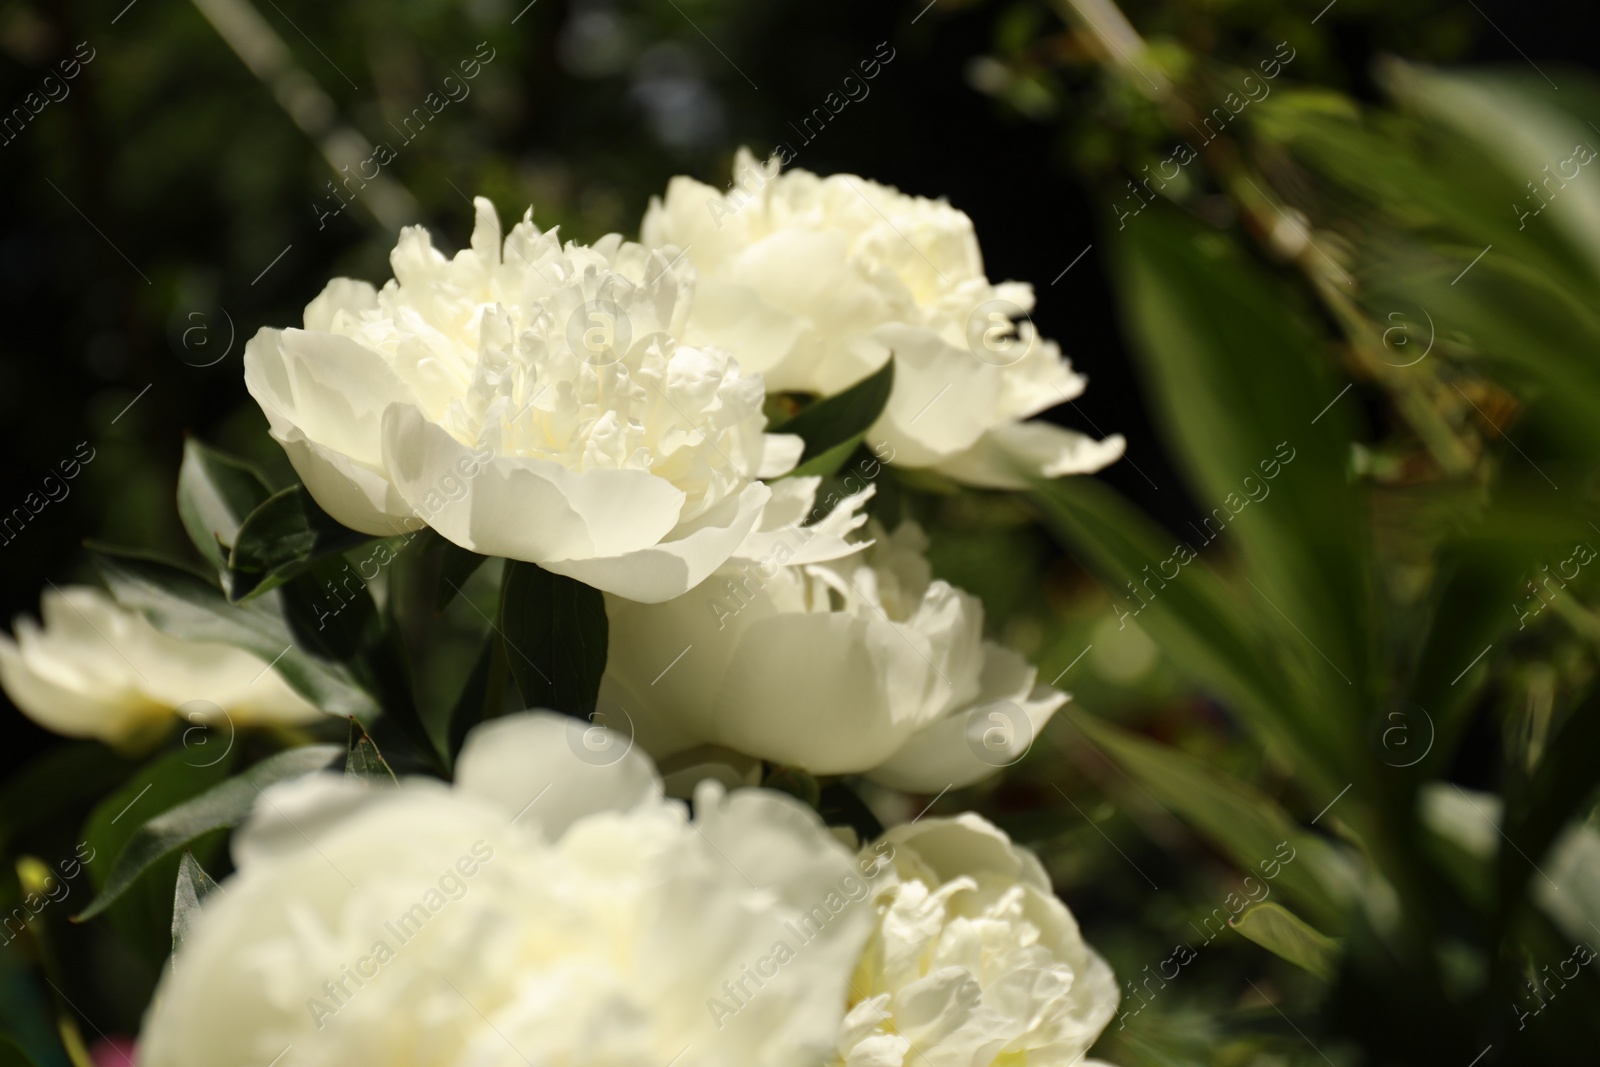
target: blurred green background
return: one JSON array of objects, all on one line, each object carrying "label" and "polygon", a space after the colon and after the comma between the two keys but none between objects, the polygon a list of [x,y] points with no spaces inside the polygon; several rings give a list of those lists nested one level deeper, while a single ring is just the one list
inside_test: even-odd
[{"label": "blurred green background", "polygon": [[[0,407],[9,509],[85,441],[95,457],[75,482],[0,544],[0,592],[7,615],[35,611],[40,584],[86,578],[83,538],[189,553],[171,502],[186,433],[289,473],[240,381],[243,344],[259,326],[288,324],[335,273],[382,281],[398,225],[426,222],[449,248],[466,242],[473,194],[583,240],[635,228],[648,198],[679,172],[721,185],[736,147],[788,146],[805,169],[855,172],[920,195],[945,196],[974,218],[991,277],[1033,281],[1041,297],[1033,319],[1091,379],[1087,395],[1049,417],[1130,440],[1128,457],[1094,480],[1030,499],[896,484],[893,504],[933,526],[936,571],[984,597],[994,631],[1077,698],[1005,781],[939,799],[939,811],[978,806],[1044,854],[1062,893],[1129,987],[1099,1055],[1120,1064],[1505,1063],[1593,1057],[1600,986],[1591,971],[1536,1002],[1523,987],[1572,946],[1559,909],[1529,903],[1561,826],[1591,813],[1596,776],[1594,575],[1532,588],[1592,530],[1600,391],[1594,298],[1600,242],[1600,177],[1540,185],[1569,126],[1600,147],[1600,96],[1585,69],[1600,60],[1587,5],[1343,0],[1130,3],[1121,10],[1088,0],[887,4],[467,0],[457,4],[13,0],[0,9],[0,106],[50,98],[0,133],[6,221],[0,235]],[[73,998],[110,1030],[131,1031],[157,965],[132,938],[62,930]],[[1273,856],[1278,832],[1298,850],[1280,885],[1291,909],[1339,945],[1267,932],[1278,956],[1231,930],[1210,941],[1199,926]],[[30,825],[16,778],[0,802],[7,854],[69,855],[88,799]],[[1419,816],[1437,792],[1504,808],[1508,832],[1471,847]],[[795,130],[860,63],[894,57],[812,140]],[[1283,441],[1295,454],[1252,513],[1224,503]],[[332,190],[380,141],[395,157],[347,208]],[[23,767],[51,738],[9,715],[0,770]],[[1139,584],[1182,540],[1201,553],[1172,583]],[[1175,978],[1158,976],[1180,941],[1197,950]],[[1214,538],[1221,506],[1248,518]]]}]

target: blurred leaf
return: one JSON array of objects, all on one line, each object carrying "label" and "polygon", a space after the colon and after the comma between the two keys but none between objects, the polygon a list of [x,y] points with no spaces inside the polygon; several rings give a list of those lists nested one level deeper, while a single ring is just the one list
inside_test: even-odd
[{"label": "blurred leaf", "polygon": [[159,876],[140,881],[139,877],[165,854],[154,855],[136,869],[126,871],[114,893],[104,892],[121,870],[119,856],[140,838],[141,828],[154,817],[208,791],[227,777],[237,751],[232,745],[221,758],[202,758],[188,749],[173,752],[146,765],[123,786],[97,805],[83,828],[83,840],[91,851],[83,862],[100,894],[79,919],[98,913],[115,900],[118,905],[109,917],[115,926],[150,958],[160,958],[169,950],[171,879],[177,873],[175,860]]},{"label": "blurred leaf", "polygon": [[1275,902],[1267,901],[1249,908],[1229,924],[1239,933],[1282,958],[1326,981],[1331,981],[1337,973],[1340,951],[1339,945]]},{"label": "blurred leaf", "polygon": [[439,588],[435,611],[443,611],[458,594],[467,581],[488,558],[463,548],[435,535],[439,543],[432,551],[439,554]]},{"label": "blurred leaf", "polygon": [[245,649],[275,667],[287,682],[321,710],[341,716],[372,717],[379,707],[347,667],[316,657],[297,646],[276,600],[259,599],[236,605],[228,602],[221,591],[190,571],[157,560],[91,545],[91,555],[115,598],[125,607],[144,613],[159,630],[187,640],[213,641]]},{"label": "blurred leaf", "polygon": [[598,590],[570,578],[551,574],[530,563],[508,562],[502,597],[500,627],[507,649],[507,665],[518,685],[524,706],[548,708],[585,719],[594,711],[607,654],[608,626],[603,596]]},{"label": "blurred leaf", "polygon": [[[8,1039],[0,1036],[0,1067],[41,1067],[18,1046]],[[62,1060],[63,1066],[66,1060]]]},{"label": "blurred leaf", "polygon": [[[1320,837],[1305,832],[1271,799],[1182,752],[1138,737],[1083,714],[1069,714],[1069,720],[1163,806],[1192,825],[1246,872],[1265,874],[1262,864],[1277,860],[1279,877],[1286,892],[1327,927],[1341,930],[1353,877],[1348,862]],[[1283,846],[1292,849],[1287,861],[1279,851]]]},{"label": "blurred leaf", "polygon": [[[208,832],[237,825],[247,816],[264,788],[276,782],[297,778],[324,769],[342,754],[337,745],[314,745],[284,751],[182,803],[168,807],[159,815],[118,836],[126,840],[108,876],[104,878],[102,891],[74,921],[85,922],[102,912],[154,863]],[[106,802],[105,809],[120,797],[120,793]]]},{"label": "blurred leaf", "polygon": [[61,742],[11,774],[0,787],[0,847],[6,846],[22,830],[42,823],[57,814],[104,795],[132,771],[134,763],[99,742]]},{"label": "blurred leaf", "polygon": [[70,1060],[55,1029],[50,1002],[28,966],[26,958],[21,951],[0,946],[0,1037],[25,1057],[12,1061],[39,1067],[71,1067]]},{"label": "blurred leaf", "polygon": [[196,548],[222,573],[227,572],[227,562],[221,545],[234,545],[241,523],[272,493],[266,481],[254,467],[191,438],[186,438],[178,480],[177,507],[184,528]]},{"label": "blurred leaf", "polygon": [[1563,826],[1570,820],[1586,815],[1596,796],[1595,754],[1600,751],[1600,689],[1592,689],[1568,711],[1552,732],[1540,762],[1530,771],[1512,762],[1503,790],[1505,813],[1503,838],[1508,845],[1500,849],[1498,863],[1501,906],[1508,909],[1523,899],[1525,887]]},{"label": "blurred leaf", "polygon": [[45,991],[35,978],[21,949],[11,950],[9,945],[0,945],[0,1035],[30,1058],[16,1061],[41,1067],[72,1067],[66,1048],[62,1048],[61,1037],[54,1026],[54,1018]]},{"label": "blurred leaf", "polygon": [[397,779],[372,739],[353,717],[350,721],[349,738],[344,773],[347,778],[355,779],[369,785],[397,785]]},{"label": "blurred leaf", "polygon": [[[1319,754],[1296,721],[1283,715],[1276,706],[1285,687],[1248,616],[1243,613],[1232,594],[1201,560],[1191,558],[1173,580],[1145,587],[1155,594],[1142,608],[1131,598],[1125,608],[1117,608],[1120,626],[1132,620],[1166,652],[1178,670],[1237,709],[1263,737],[1299,756],[1301,766],[1317,767]],[[1114,490],[1094,480],[1079,478],[1039,484],[1031,496],[1047,526],[1120,598],[1122,589],[1150,576],[1140,570],[1175,558],[1175,539],[1126,502]]]},{"label": "blurred leaf", "polygon": [[[1573,278],[1581,291],[1600,282],[1600,188],[1582,172],[1595,164],[1600,139],[1591,123],[1600,121],[1600,92],[1592,73],[1573,70],[1562,77],[1567,86],[1559,91],[1540,76],[1507,70],[1446,71],[1392,60],[1380,68],[1382,83],[1401,105],[1416,113],[1435,131],[1445,130],[1476,147],[1492,164],[1488,174],[1467,179],[1477,183],[1499,180],[1502,199],[1474,215],[1477,226],[1517,223],[1516,235],[1525,245],[1517,246],[1511,232],[1503,232],[1504,244],[1517,257],[1553,274],[1570,274],[1566,264],[1579,264],[1583,279]],[[1573,152],[1580,145],[1589,149],[1589,163],[1582,162]],[[1451,182],[1462,182],[1463,175],[1450,173]]]},{"label": "blurred leaf", "polygon": [[892,357],[879,371],[839,394],[815,401],[793,418],[776,427],[769,427],[768,432],[798,435],[805,441],[805,451],[793,475],[818,475],[831,474],[848,459],[870,427],[880,416],[892,392],[894,377],[894,361]]},{"label": "blurred leaf", "polygon": [[448,755],[452,762],[459,753],[469,731],[475,726],[498,712],[499,703],[503,700],[508,653],[499,635],[491,633],[485,639],[481,650],[456,702],[450,712],[447,735]]},{"label": "blurred leaf", "polygon": [[173,956],[178,953],[193,923],[197,919],[201,904],[208,895],[219,888],[217,884],[204,870],[189,850],[185,849],[180,860],[174,896],[171,935]]},{"label": "blurred leaf", "polygon": [[1368,576],[1362,563],[1360,518],[1365,506],[1346,478],[1354,404],[1337,402],[1342,386],[1329,372],[1326,347],[1285,284],[1266,275],[1222,236],[1171,211],[1155,211],[1119,236],[1117,266],[1121,281],[1123,322],[1143,365],[1142,378],[1157,404],[1158,421],[1208,515],[1202,521],[1207,541],[1225,537],[1237,545],[1253,609],[1265,618],[1302,699],[1278,702],[1277,714],[1300,716],[1300,730],[1349,762],[1365,756],[1358,717],[1370,694],[1367,642],[1370,631]]},{"label": "blurred leaf", "polygon": [[251,512],[240,527],[226,565],[231,576],[230,599],[237,601],[256,596],[307,570],[314,562],[372,540],[374,536],[347,529],[322,510],[303,486],[295,485],[276,493]]}]

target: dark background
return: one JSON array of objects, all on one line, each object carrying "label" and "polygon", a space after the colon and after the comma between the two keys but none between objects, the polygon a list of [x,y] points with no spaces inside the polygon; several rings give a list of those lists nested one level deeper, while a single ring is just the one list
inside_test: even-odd
[{"label": "dark background", "polygon": [[[1194,512],[1162,450],[1123,347],[1102,256],[1110,203],[1078,164],[1084,124],[1071,67],[1058,72],[1059,107],[1030,117],[973,89],[967,63],[1017,33],[1059,30],[1060,19],[1046,4],[801,2],[604,4],[541,0],[518,16],[519,3],[315,4],[269,0],[257,9],[299,65],[367,137],[387,138],[385,124],[413,106],[483,40],[496,51],[465,101],[451,104],[387,169],[410,189],[443,248],[464,244],[472,217],[463,195],[490,194],[505,216],[533,201],[538,221],[586,241],[615,228],[633,237],[647,198],[677,172],[722,185],[734,146],[748,144],[761,154],[781,139],[800,149],[797,165],[823,173],[849,170],[918,194],[947,197],[974,218],[991,277],[1032,280],[1040,296],[1034,320],[1091,378],[1086,396],[1051,416],[1088,431],[1126,434],[1129,457],[1100,476],[1174,528]],[[0,614],[34,613],[43,583],[86,579],[80,545],[86,537],[185,552],[171,500],[185,433],[280,463],[242,386],[239,356],[256,328],[298,322],[301,307],[337,272],[383,281],[392,234],[354,207],[319,229],[315,206],[333,172],[264,86],[189,3],[11,2],[0,8],[0,107],[13,108],[82,40],[96,57],[0,154],[0,290],[5,328],[0,334],[0,511],[8,513],[85,440],[97,453],[62,502],[51,503],[0,551]],[[1376,3],[1340,0],[1315,27],[1325,47],[1297,72],[1375,98],[1366,72],[1377,53],[1483,62],[1596,65],[1600,50],[1587,3]],[[1218,54],[1267,54],[1278,25],[1302,32],[1322,0],[1241,5],[1209,15]],[[790,129],[886,40],[895,52],[862,101],[847,106],[813,143],[801,145]],[[0,776],[50,739],[16,714],[0,725]],[[1184,5],[1128,5],[1141,32],[1183,32]],[[1096,244],[1056,285],[1063,268]]]}]

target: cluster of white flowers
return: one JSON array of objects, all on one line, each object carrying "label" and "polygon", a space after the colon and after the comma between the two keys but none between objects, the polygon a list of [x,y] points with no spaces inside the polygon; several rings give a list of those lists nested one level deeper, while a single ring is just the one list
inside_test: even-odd
[{"label": "cluster of white flowers", "polygon": [[[742,153],[735,166],[754,179],[728,195],[681,177],[649,208],[638,244],[613,235],[586,247],[537,229],[529,212],[505,235],[492,205],[479,198],[470,246],[447,258],[420,227],[402,232],[383,288],[337,278],[306,308],[303,329],[262,329],[245,349],[245,381],[312,498],[340,524],[379,537],[427,526],[467,551],[533,564],[604,592],[608,655],[597,699],[620,710],[632,733],[616,734],[543,711],[493,718],[469,734],[449,784],[413,777],[390,789],[320,774],[268,788],[232,844],[236,870],[192,919],[147,1016],[138,1054],[147,1067],[286,1064],[499,1067],[503,1065],[953,1067],[1078,1065],[1116,1010],[1117,985],[1032,856],[975,814],[896,826],[855,855],[809,806],[753,784],[762,765],[928,794],[972,783],[1019,759],[1068,695],[1041,683],[1023,657],[985,638],[981,601],[933,575],[921,526],[870,519],[871,483],[822,499],[821,477],[791,477],[806,443],[767,424],[769,391],[826,401],[894,361],[893,389],[864,440],[884,462],[991,489],[1101,468],[1123,449],[1027,418],[1081,393],[1085,382],[1030,324],[1031,287],[987,280],[970,219],[955,208],[846,175],[779,174]],[[197,699],[242,724],[302,724],[322,714],[271,666],[240,650],[177,640],[94,589],[45,596],[43,629],[19,619],[16,642],[0,638],[0,682],[24,711],[51,729],[137,748]]]}]

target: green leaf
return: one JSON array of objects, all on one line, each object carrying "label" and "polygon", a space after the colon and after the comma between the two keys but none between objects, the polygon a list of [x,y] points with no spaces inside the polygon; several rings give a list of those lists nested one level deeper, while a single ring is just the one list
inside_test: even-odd
[{"label": "green leaf", "polygon": [[234,545],[241,522],[272,494],[267,482],[255,468],[192,438],[187,438],[178,479],[177,508],[184,528],[196,548],[223,574],[228,570],[223,545]]},{"label": "green leaf", "polygon": [[370,785],[397,785],[397,779],[373,740],[353,717],[350,721],[349,739],[344,772],[346,777]]},{"label": "green leaf", "polygon": [[1325,981],[1332,981],[1337,972],[1341,951],[1339,944],[1321,933],[1278,903],[1267,901],[1249,908],[1231,922],[1233,928],[1250,940]]},{"label": "green leaf", "polygon": [[11,1041],[0,1036],[0,1067],[38,1067],[34,1060],[29,1057],[23,1050]]},{"label": "green leaf", "polygon": [[498,713],[504,699],[508,651],[498,635],[490,634],[486,638],[472,669],[449,716],[447,732],[448,755],[452,762],[461,749],[468,732],[475,726]]},{"label": "green leaf", "polygon": [[205,872],[190,850],[185,849],[180,860],[174,896],[171,933],[172,941],[172,952],[175,956],[182,947],[183,942],[198,915],[201,904],[208,895],[219,888],[216,882]]},{"label": "green leaf", "polygon": [[1361,726],[1368,696],[1369,580],[1363,562],[1360,518],[1366,506],[1346,477],[1355,403],[1340,392],[1348,384],[1330,374],[1331,356],[1292,291],[1254,265],[1231,241],[1173,211],[1154,211],[1115,241],[1122,292],[1122,316],[1171,447],[1205,513],[1194,548],[1218,539],[1237,548],[1247,585],[1239,593],[1264,620],[1288,677],[1298,685],[1302,727],[1351,762],[1367,758]]},{"label": "green leaf", "polygon": [[[1319,768],[1322,754],[1297,716],[1285,713],[1280,695],[1287,685],[1265,648],[1263,636],[1232,593],[1203,562],[1179,551],[1189,544],[1164,531],[1108,487],[1092,479],[1078,478],[1039,483],[1031,497],[1048,528],[1108,585],[1120,625],[1137,624],[1164,650],[1179,671],[1235,708],[1264,739],[1297,756],[1296,766]],[[1167,563],[1189,559],[1170,582],[1153,575]],[[1332,781],[1331,772],[1323,771],[1325,785]]]},{"label": "green leaf", "polygon": [[22,1055],[8,1062],[46,1067],[72,1067],[70,1059],[55,1028],[51,1005],[20,947],[0,946],[0,1036]]},{"label": "green leaf", "polygon": [[[187,747],[146,764],[121,787],[97,805],[85,824],[77,858],[82,860],[96,889],[102,891],[115,870],[114,859],[137,837],[140,827],[158,815],[207,791],[226,778],[237,754],[231,736],[219,758],[209,742],[200,748]],[[109,919],[118,930],[149,959],[161,959],[169,949],[171,881],[176,875],[176,859],[141,880],[150,863],[131,875]],[[212,732],[220,732],[225,726],[218,724]]]},{"label": "green leaf", "polygon": [[[1306,833],[1270,798],[1177,750],[1144,739],[1086,715],[1068,713],[1068,720],[1133,778],[1157,802],[1188,823],[1233,860],[1243,870],[1259,878],[1278,861],[1276,884],[1324,924],[1342,930],[1346,905],[1354,891],[1354,876],[1347,861],[1322,838]],[[1290,859],[1284,859],[1283,848],[1290,849]]]},{"label": "green leaf", "polygon": [[264,787],[324,769],[342,754],[336,745],[313,745],[282,752],[143,823],[127,839],[127,843],[115,861],[99,895],[74,921],[88,921],[105,910],[152,864],[207,833],[239,824],[248,814]]},{"label": "green leaf", "polygon": [[41,824],[55,816],[104,797],[132,772],[135,764],[100,742],[62,742],[10,774],[0,786],[0,848],[4,847],[22,831]]},{"label": "green leaf", "polygon": [[269,497],[242,522],[226,564],[231,577],[230,599],[237,601],[256,596],[307,570],[314,562],[372,540],[374,536],[347,529],[322,510],[304,487],[296,484]]},{"label": "green leaf", "polygon": [[508,562],[502,596],[500,629],[506,645],[508,666],[527,707],[542,707],[585,718],[594,712],[607,655],[608,625],[602,593],[571,578],[552,574],[530,563]]},{"label": "green leaf", "polygon": [[769,427],[769,432],[798,435],[805,441],[805,449],[800,462],[794,473],[811,475],[832,473],[846,460],[870,427],[880,416],[892,392],[894,377],[894,361],[891,357],[882,369],[841,393],[812,403],[793,418],[777,427]]},{"label": "green leaf", "polygon": [[435,548],[429,549],[430,554],[436,553],[438,558],[439,578],[435,611],[443,611],[458,594],[468,580],[488,558],[460,547],[435,535],[440,544]]},{"label": "green leaf", "polygon": [[293,688],[322,710],[337,715],[367,718],[377,714],[378,706],[348,667],[314,656],[298,646],[276,600],[264,598],[237,605],[228,603],[222,592],[191,571],[156,560],[91,545],[91,555],[115,598],[125,607],[142,612],[159,630],[187,640],[218,642],[247,650],[275,668]]}]

